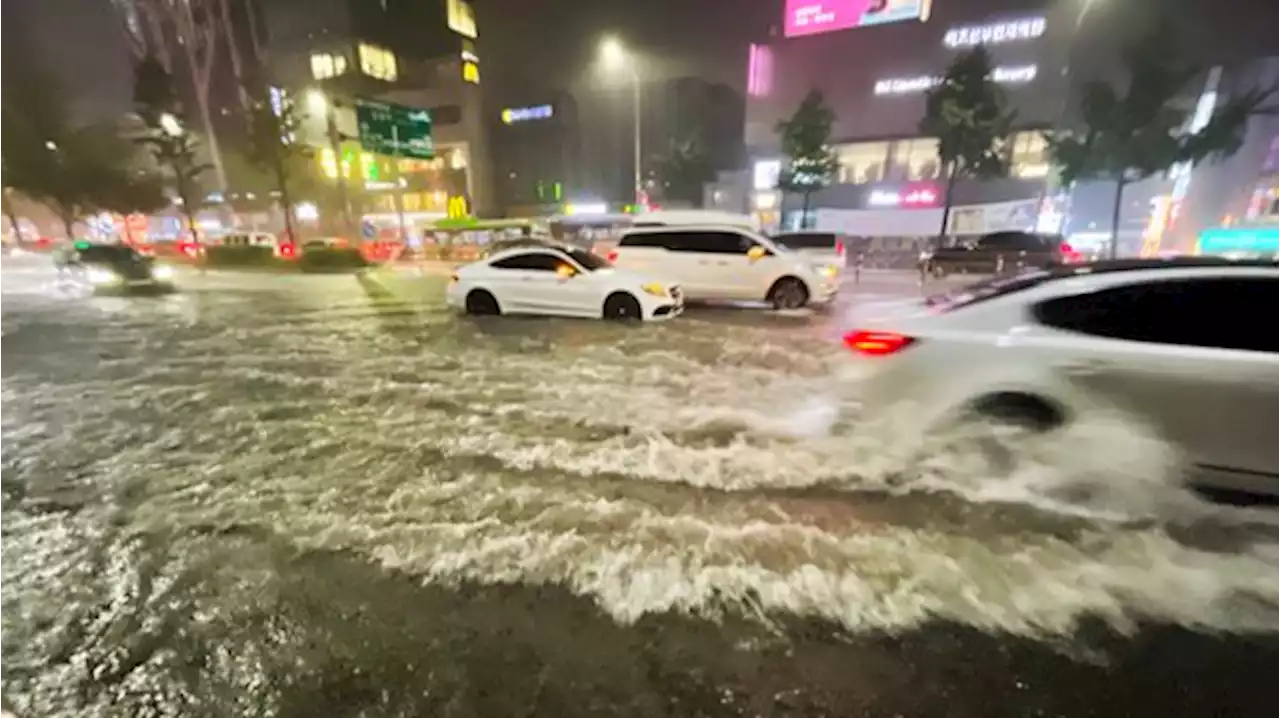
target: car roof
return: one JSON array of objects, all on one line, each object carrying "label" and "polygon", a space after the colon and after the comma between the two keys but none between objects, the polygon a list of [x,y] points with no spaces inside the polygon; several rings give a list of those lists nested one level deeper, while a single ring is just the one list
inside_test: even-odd
[{"label": "car roof", "polygon": [[530,253],[556,253],[565,254],[567,247],[550,244],[531,244],[501,249],[485,257],[478,263],[483,264],[489,264],[495,261],[516,255]]},{"label": "car roof", "polygon": [[651,225],[629,227],[622,235],[624,236],[635,234],[669,233],[703,232],[708,231],[734,231],[755,234],[760,234],[748,227],[726,224],[705,223],[701,224]]}]

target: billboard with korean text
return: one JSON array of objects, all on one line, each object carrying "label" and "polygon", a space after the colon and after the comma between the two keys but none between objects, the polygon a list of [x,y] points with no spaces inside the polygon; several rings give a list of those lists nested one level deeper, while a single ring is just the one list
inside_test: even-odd
[{"label": "billboard with korean text", "polygon": [[928,19],[931,0],[785,0],[784,33],[785,37],[796,37],[904,21],[923,21]]}]

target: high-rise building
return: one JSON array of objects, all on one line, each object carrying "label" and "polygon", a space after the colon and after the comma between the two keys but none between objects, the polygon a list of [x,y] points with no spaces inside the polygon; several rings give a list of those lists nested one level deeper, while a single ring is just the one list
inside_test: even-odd
[{"label": "high-rise building", "polygon": [[[256,0],[262,4],[269,50],[271,82],[290,91],[307,93],[307,105],[332,107],[334,127],[343,138],[340,157],[335,156],[328,127],[308,123],[308,137],[319,146],[318,161],[327,175],[347,174],[352,198],[368,225],[390,226],[402,209],[412,227],[445,216],[462,196],[471,212],[486,215],[494,211],[488,140],[480,90],[481,68],[474,11],[468,0]],[[376,154],[360,146],[354,106],[359,99],[397,104],[429,113],[435,156],[427,159]]]}]

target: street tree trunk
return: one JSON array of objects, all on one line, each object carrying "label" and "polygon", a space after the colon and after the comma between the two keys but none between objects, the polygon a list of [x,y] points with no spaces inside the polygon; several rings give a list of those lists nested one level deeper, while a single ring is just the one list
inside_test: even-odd
[{"label": "street tree trunk", "polygon": [[803,192],[802,211],[801,220],[798,229],[803,230],[809,228],[809,212],[811,197],[811,190],[807,190]]},{"label": "street tree trunk", "polygon": [[1116,188],[1113,205],[1111,223],[1111,233],[1109,251],[1109,259],[1116,259],[1118,256],[1118,244],[1123,196],[1126,180],[1122,177],[1118,177],[1116,183]]},{"label": "street tree trunk", "polygon": [[954,163],[947,168],[947,178],[945,188],[943,211],[941,222],[935,242],[935,248],[941,248],[945,242],[952,203],[953,189],[957,178]]},{"label": "street tree trunk", "polygon": [[60,217],[63,223],[67,240],[74,242],[75,239],[73,226],[75,222],[75,216],[68,213],[63,213]]},{"label": "street tree trunk", "polygon": [[4,213],[9,220],[12,228],[13,238],[16,246],[21,246],[23,241],[16,211],[12,201],[7,196],[4,205]]},{"label": "street tree trunk", "polygon": [[287,185],[287,174],[283,161],[277,156],[275,166],[275,171],[277,183],[277,188],[280,194],[280,201],[284,215],[285,230],[290,242],[297,244],[298,240],[295,231],[293,217],[293,207]]}]

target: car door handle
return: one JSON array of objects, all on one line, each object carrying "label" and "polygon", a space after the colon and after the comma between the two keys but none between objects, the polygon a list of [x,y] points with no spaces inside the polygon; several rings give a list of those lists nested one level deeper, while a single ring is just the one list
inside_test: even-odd
[{"label": "car door handle", "polygon": [[1071,360],[1060,362],[1057,367],[1065,373],[1069,375],[1080,376],[1095,374],[1104,370],[1109,366],[1108,362],[1098,359],[1082,359],[1078,360]]}]

